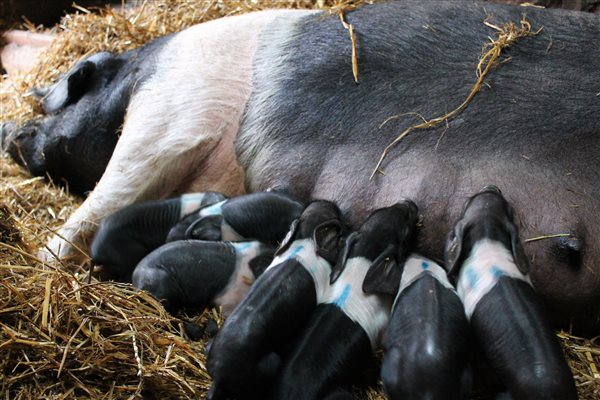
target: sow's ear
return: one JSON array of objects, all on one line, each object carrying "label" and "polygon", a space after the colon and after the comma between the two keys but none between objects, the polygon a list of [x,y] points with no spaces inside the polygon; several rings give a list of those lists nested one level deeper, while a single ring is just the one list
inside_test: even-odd
[{"label": "sow's ear", "polygon": [[294,240],[294,238],[296,235],[299,225],[299,219],[296,219],[291,222],[289,230],[279,247],[275,252],[275,256],[277,256],[281,254],[286,251]]},{"label": "sow's ear", "polygon": [[102,62],[109,58],[113,57],[109,52],[103,52],[94,55],[85,60],[79,62],[65,75],[56,83],[45,89],[37,90],[36,94],[43,96],[42,105],[46,113],[50,114],[58,111],[68,105],[78,101],[88,89],[93,78],[97,70],[98,63]]},{"label": "sow's ear", "polygon": [[187,229],[185,233],[185,239],[216,241],[221,241],[221,228],[223,221],[223,217],[220,215],[208,215],[200,218],[192,223]]},{"label": "sow's ear", "polygon": [[359,236],[358,232],[353,232],[345,239],[344,246],[340,254],[335,265],[333,266],[332,271],[330,278],[330,284],[333,284],[339,277],[342,273],[344,269],[350,252],[354,244]]},{"label": "sow's ear", "polygon": [[448,276],[455,279],[458,274],[460,266],[458,262],[461,256],[462,250],[462,245],[464,233],[465,224],[462,220],[456,223],[453,231],[450,233],[446,247],[445,255],[446,257],[446,265]]},{"label": "sow's ear", "polygon": [[516,226],[512,223],[508,223],[508,231],[510,235],[511,239],[512,254],[514,258],[516,264],[519,270],[522,274],[527,275],[530,270],[530,266],[529,261],[520,240],[519,239],[519,235]]},{"label": "sow's ear", "polygon": [[390,244],[371,264],[364,280],[362,288],[364,293],[369,294],[377,293],[393,295],[398,291],[402,269],[398,264],[396,257],[397,249],[397,245]]}]

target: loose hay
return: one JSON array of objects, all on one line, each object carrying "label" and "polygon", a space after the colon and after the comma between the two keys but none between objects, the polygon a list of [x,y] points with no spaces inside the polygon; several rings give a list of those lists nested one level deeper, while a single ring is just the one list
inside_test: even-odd
[{"label": "loose hay", "polygon": [[[378,172],[383,174],[381,166],[388,153],[405,137],[413,131],[427,129],[434,127],[442,123],[446,123],[465,109],[480,89],[491,69],[496,66],[499,57],[504,49],[509,47],[522,37],[531,36],[539,34],[543,28],[533,31],[530,23],[523,16],[520,22],[520,27],[517,27],[515,23],[509,22],[500,26],[490,23],[487,18],[483,23],[487,26],[497,31],[497,37],[494,39],[490,38],[490,43],[485,44],[483,53],[476,67],[477,79],[466,98],[461,104],[451,111],[440,116],[429,119],[419,116],[423,121],[422,123],[410,126],[397,136],[383,151],[370,177],[371,181]],[[387,119],[394,118],[398,116],[394,116]]]},{"label": "loose hay", "polygon": [[[94,281],[87,285],[86,266],[67,263],[59,269],[46,266],[36,260],[35,251],[44,245],[50,232],[63,224],[81,201],[64,190],[45,183],[43,178],[32,178],[7,158],[0,159],[0,398],[20,399],[41,398],[68,398],[121,399],[141,396],[164,398],[204,398],[210,381],[204,367],[204,341],[191,342],[182,335],[181,321],[170,317],[155,299],[128,286]],[[93,13],[86,10],[65,17],[56,30],[59,34],[56,41],[33,71],[20,77],[0,83],[0,103],[3,121],[12,120],[20,123],[41,114],[40,106],[27,93],[31,87],[48,84],[83,56],[100,50],[123,51],[136,47],[160,35],[180,30],[189,25],[227,15],[274,7],[332,7],[332,15],[364,3],[360,1],[277,1],[159,0],[140,2],[139,8],[128,10],[103,9]],[[581,400],[600,398],[600,347],[599,342],[558,333],[576,380]],[[384,398],[380,387],[356,391],[361,399],[380,400]],[[221,318],[214,309],[198,317],[199,322]]]},{"label": "loose hay", "polygon": [[149,391],[159,397],[199,397],[209,387],[209,378],[205,370],[202,343],[187,341],[181,337],[178,321],[168,316],[161,304],[145,292],[140,292],[129,286],[97,282],[86,286],[72,274],[35,265],[0,266],[0,300],[0,339],[0,375],[3,391],[12,399],[70,393],[74,396],[120,398]]}]

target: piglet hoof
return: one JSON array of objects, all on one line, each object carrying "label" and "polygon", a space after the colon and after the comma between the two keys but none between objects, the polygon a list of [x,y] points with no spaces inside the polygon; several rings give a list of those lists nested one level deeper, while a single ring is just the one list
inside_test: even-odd
[{"label": "piglet hoof", "polygon": [[194,323],[186,321],[183,321],[183,326],[185,333],[190,340],[193,341],[197,341],[203,338],[205,333],[205,329],[204,327]]}]

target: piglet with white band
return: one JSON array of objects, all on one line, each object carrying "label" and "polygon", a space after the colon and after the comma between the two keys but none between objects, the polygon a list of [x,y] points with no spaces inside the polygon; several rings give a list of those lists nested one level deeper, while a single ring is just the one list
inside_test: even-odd
[{"label": "piglet with white band", "polygon": [[134,204],[116,212],[103,220],[91,246],[91,253],[94,263],[103,266],[111,276],[121,281],[130,282],[133,269],[142,258],[166,242],[189,239],[216,241],[236,241],[255,240],[275,246],[279,244],[285,235],[291,222],[298,217],[304,208],[302,203],[288,194],[276,192],[259,192],[229,199],[217,192],[187,194],[177,198]]},{"label": "piglet with white band", "polygon": [[389,284],[392,280],[399,281],[400,268],[398,260],[402,260],[409,251],[417,216],[417,207],[412,201],[407,201],[373,212],[359,230],[349,236],[333,276],[333,282],[322,304],[317,307],[284,367],[271,398],[293,400],[352,399],[351,387],[359,381],[369,369],[374,369],[374,351],[377,347],[381,334],[388,322],[393,295]]},{"label": "piglet with white band", "polygon": [[278,255],[266,271],[254,284],[247,295],[227,319],[211,345],[207,358],[207,369],[214,381],[207,397],[212,400],[235,398],[246,399],[264,399],[266,389],[278,370],[281,356],[287,353],[290,344],[301,332],[318,302],[322,300],[329,286],[333,265],[337,259],[344,229],[339,209],[335,204],[325,201],[311,202],[298,219],[291,224],[291,229],[278,251]]},{"label": "piglet with white band", "polygon": [[103,219],[91,245],[91,256],[94,264],[103,266],[106,272],[118,281],[130,282],[132,273],[138,262],[152,251],[164,244],[170,229],[187,214],[226,199],[221,193],[213,192],[187,194],[179,197],[163,200],[158,200],[139,203],[128,206]]},{"label": "piglet with white band", "polygon": [[173,312],[181,308],[201,309],[207,306],[213,305],[222,307],[224,315],[228,315],[248,291],[256,278],[261,275],[272,260],[275,248],[257,241],[239,242],[218,242],[191,240],[173,242],[162,246],[144,258],[134,270],[132,280],[134,286],[148,291],[164,303],[166,309]]},{"label": "piglet with white band", "polygon": [[394,303],[384,345],[386,350],[381,372],[385,392],[390,400],[418,400],[422,399],[437,400],[449,400],[465,398],[464,379],[468,378],[467,368],[470,333],[462,302],[447,277],[445,270],[435,262],[413,253],[406,261],[400,282],[400,288]]},{"label": "piglet with white band", "polygon": [[259,192],[228,199],[201,209],[186,216],[171,229],[167,237],[168,242],[178,240],[192,239],[201,240],[222,240],[226,241],[248,239],[258,240],[265,243],[269,243],[276,246],[282,241],[289,228],[291,222],[299,217],[304,208],[304,204],[286,193],[272,191],[270,192]]},{"label": "piglet with white band", "polygon": [[521,244],[513,215],[513,211],[497,187],[489,186],[469,199],[459,220],[449,238],[446,253],[447,265],[450,277],[457,280],[457,292],[463,303],[473,331],[486,359],[514,400],[561,400],[578,399],[575,385],[561,349],[549,323],[544,317],[544,312],[528,277],[529,263]]}]

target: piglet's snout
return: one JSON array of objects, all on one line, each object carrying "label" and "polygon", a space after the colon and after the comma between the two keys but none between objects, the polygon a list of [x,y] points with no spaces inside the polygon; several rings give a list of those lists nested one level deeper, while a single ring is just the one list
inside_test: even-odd
[{"label": "piglet's snout", "polygon": [[41,124],[41,120],[29,122],[23,126],[19,127],[15,127],[13,123],[9,122],[4,124],[0,127],[0,139],[2,146],[2,151],[8,153],[17,163],[30,169],[30,171],[43,174],[43,168],[39,168],[44,156],[40,150],[43,148],[46,139],[43,135],[39,135]]}]

